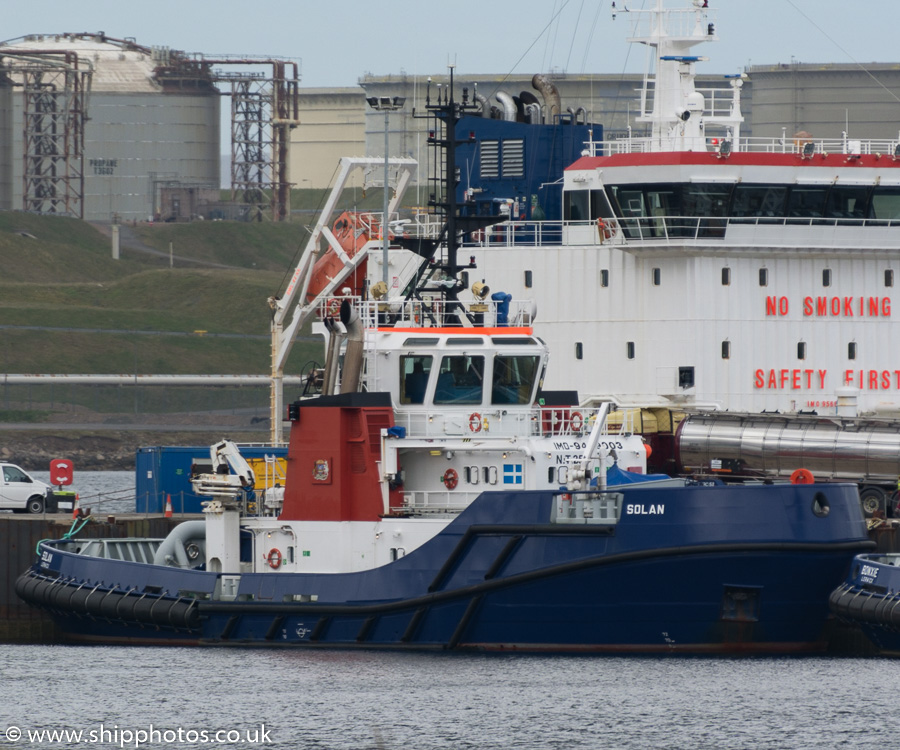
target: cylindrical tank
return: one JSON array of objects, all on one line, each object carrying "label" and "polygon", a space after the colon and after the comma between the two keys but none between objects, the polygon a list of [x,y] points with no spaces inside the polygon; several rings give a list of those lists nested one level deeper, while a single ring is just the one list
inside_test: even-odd
[{"label": "cylindrical tank", "polygon": [[[0,44],[0,54],[9,55],[7,74],[19,84],[21,76],[14,55],[28,51],[30,64],[58,65],[62,51],[77,59],[78,70],[91,72],[90,92],[79,105],[84,116],[83,205],[85,220],[146,220],[157,213],[161,219],[182,218],[200,211],[198,207],[218,199],[220,168],[220,95],[205,68],[192,59],[170,55],[168,50],[143,47],[129,40],[117,40],[100,33],[85,34],[31,35]],[[21,208],[25,135],[29,126],[23,115],[26,105],[22,93],[17,90],[12,101],[13,112],[10,163],[13,208]]]},{"label": "cylindrical tank", "polygon": [[675,442],[676,460],[681,470],[688,472],[699,471],[739,475],[789,476],[799,468],[806,468],[819,480],[853,481],[858,483],[895,484],[900,474],[900,421],[884,419],[855,419],[825,416],[730,413],[690,415],[679,424]]}]

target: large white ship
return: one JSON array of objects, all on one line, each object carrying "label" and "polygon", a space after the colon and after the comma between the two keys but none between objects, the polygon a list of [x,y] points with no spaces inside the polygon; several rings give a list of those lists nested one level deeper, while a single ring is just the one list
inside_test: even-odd
[{"label": "large white ship", "polygon": [[741,136],[740,75],[724,88],[700,90],[695,87],[696,45],[717,40],[717,30],[705,0],[693,0],[687,7],[668,9],[658,0],[652,10],[618,7],[618,19],[634,24],[630,40],[647,46],[656,70],[647,75],[636,120],[650,135],[587,143],[583,156],[565,170],[561,222],[512,222],[472,236],[467,248],[484,277],[503,275],[506,293],[538,301],[535,330],[553,345],[555,364],[547,386],[576,383],[582,402],[717,410],[840,413],[887,416],[900,414],[900,363],[895,352],[895,280],[900,270],[900,140],[868,141],[847,132],[830,141],[786,129],[782,139],[746,138]]}]

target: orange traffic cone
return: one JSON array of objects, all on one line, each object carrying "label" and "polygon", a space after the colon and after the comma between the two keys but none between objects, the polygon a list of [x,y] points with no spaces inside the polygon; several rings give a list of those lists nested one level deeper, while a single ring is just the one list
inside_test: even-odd
[{"label": "orange traffic cone", "polygon": [[167,497],[164,516],[167,518],[171,518],[173,516],[173,512],[171,500],[171,496],[167,494]]},{"label": "orange traffic cone", "polygon": [[73,513],[72,518],[75,519],[79,518],[79,496],[80,495],[76,494],[73,503]]}]

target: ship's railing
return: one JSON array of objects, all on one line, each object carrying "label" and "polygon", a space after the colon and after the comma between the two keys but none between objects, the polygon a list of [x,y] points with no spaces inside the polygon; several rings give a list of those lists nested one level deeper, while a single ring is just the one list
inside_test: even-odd
[{"label": "ship's railing", "polygon": [[[463,243],[463,247],[528,247],[569,244],[629,244],[633,243],[680,244],[687,242],[722,242],[729,230],[765,234],[751,240],[762,245],[782,246],[811,241],[807,232],[801,235],[781,234],[775,240],[771,236],[771,228],[811,227],[816,229],[814,241],[819,246],[854,247],[854,237],[860,245],[868,247],[879,235],[895,247],[898,240],[891,231],[891,239],[884,238],[884,230],[900,229],[900,219],[841,218],[816,216],[733,216],[729,217],[689,216],[621,217],[607,223],[606,231],[601,231],[594,221],[509,222],[497,227],[499,231],[476,238],[470,237]],[[868,235],[863,230],[873,230]]]},{"label": "ship's railing", "polygon": [[[731,152],[742,152],[797,155],[809,159],[826,154],[842,154],[850,157],[868,155],[891,157],[900,155],[900,141],[893,139],[879,139],[863,140],[846,137],[831,139],[815,139],[805,133],[776,137],[743,137],[729,143]],[[590,156],[606,156],[622,154],[658,152],[668,150],[660,145],[669,140],[642,136],[627,136],[613,140],[593,141],[586,144]],[[706,137],[706,152],[717,153],[722,146],[723,137]]]},{"label": "ship's railing", "polygon": [[[477,434],[479,441],[506,439],[511,435],[532,437],[569,438],[583,438],[589,434],[594,424],[595,412],[588,408],[575,406],[567,407],[543,407],[529,408],[506,405],[496,407],[475,405],[462,408],[442,407],[441,412],[401,410],[395,413],[395,423],[404,428],[410,437],[423,438],[444,438],[454,435],[472,437],[471,416],[475,410],[481,420],[487,420],[488,429],[478,429]],[[621,436],[633,433],[633,420],[627,418],[620,427],[606,428],[601,434],[605,436]]]},{"label": "ship's railing", "polygon": [[556,495],[554,504],[551,511],[551,523],[571,525],[614,525],[619,521],[621,514],[623,494],[615,492],[590,492],[586,493],[561,493]]},{"label": "ship's railing", "polygon": [[460,300],[450,303],[441,298],[427,299],[401,299],[365,300],[358,296],[347,295],[327,298],[320,303],[317,313],[319,318],[338,317],[342,301],[346,299],[356,308],[365,328],[437,328],[460,325],[460,319],[468,332],[468,326],[495,328],[531,326],[532,304],[527,300]]},{"label": "ship's railing", "polygon": [[403,503],[399,508],[402,512],[417,515],[444,514],[459,514],[479,496],[482,492],[434,491],[413,491],[402,493]]}]

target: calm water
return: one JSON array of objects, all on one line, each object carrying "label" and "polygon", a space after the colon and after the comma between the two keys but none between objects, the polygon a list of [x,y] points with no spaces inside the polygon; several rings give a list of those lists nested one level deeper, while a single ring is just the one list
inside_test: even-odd
[{"label": "calm water", "polygon": [[[82,471],[75,470],[74,482],[69,489],[78,492],[80,505],[84,507],[91,507],[91,513],[118,513],[135,512],[135,477],[132,471]],[[36,479],[49,483],[49,471],[30,471]]]},{"label": "calm water", "polygon": [[[614,748],[642,750],[649,748],[856,748],[882,750],[896,747],[900,720],[897,709],[898,662],[880,659],[789,658],[752,659],[484,656],[385,653],[381,652],[212,650],[150,648],[5,646],[0,653],[0,747],[34,745],[25,739],[6,745],[4,733],[8,725],[33,730],[129,731],[167,730],[171,741],[141,742],[144,747],[203,747],[203,742],[188,742],[187,731],[234,732],[235,746],[268,736],[268,742],[253,743],[269,748]],[[136,735],[108,735],[96,747],[137,746]],[[61,742],[53,747],[77,747],[77,742]]]},{"label": "calm water", "polygon": [[[142,747],[165,748],[236,747],[351,749],[509,748],[728,749],[771,748],[775,750],[848,748],[890,750],[900,735],[900,662],[884,659],[798,658],[749,659],[492,656],[346,651],[260,651],[256,650],[5,645],[0,650],[0,747]],[[133,511],[133,475],[129,472],[84,472],[75,476],[82,503],[96,507],[95,513]],[[82,731],[82,739],[36,740],[28,731]],[[19,741],[8,741],[7,727],[18,727],[23,733]]]}]

